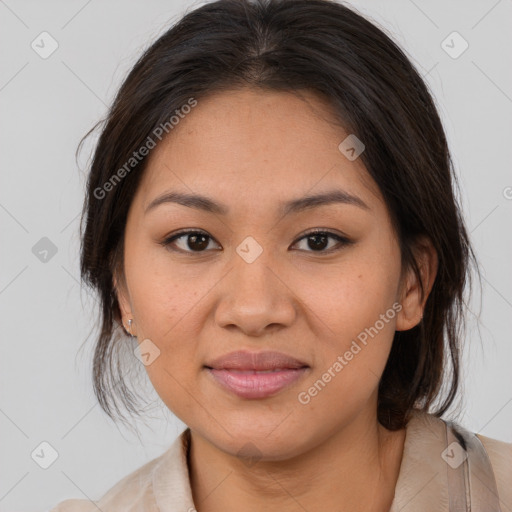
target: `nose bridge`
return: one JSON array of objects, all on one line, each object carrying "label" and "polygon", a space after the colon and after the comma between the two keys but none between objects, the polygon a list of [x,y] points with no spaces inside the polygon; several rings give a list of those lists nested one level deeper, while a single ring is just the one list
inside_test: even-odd
[{"label": "nose bridge", "polygon": [[263,307],[262,301],[267,302],[271,302],[279,292],[276,288],[275,277],[274,273],[275,259],[270,246],[264,246],[251,236],[247,236],[236,248],[233,257],[234,286],[233,291],[239,300],[249,304],[251,297],[255,298],[257,302],[261,303],[258,307]]},{"label": "nose bridge", "polygon": [[255,238],[249,236],[238,245],[233,254],[232,269],[228,280],[223,288],[222,297],[217,312],[217,322],[224,327],[230,324],[234,324],[247,333],[253,333],[260,332],[270,325],[278,324],[287,325],[293,321],[295,311],[289,290],[278,277],[277,262],[275,255],[271,253],[272,249],[263,247]]}]

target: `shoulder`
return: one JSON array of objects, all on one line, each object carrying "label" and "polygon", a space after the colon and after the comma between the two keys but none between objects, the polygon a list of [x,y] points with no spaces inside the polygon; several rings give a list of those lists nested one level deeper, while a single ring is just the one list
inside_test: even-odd
[{"label": "shoulder", "polygon": [[[106,512],[112,510],[133,510],[132,506],[136,503],[150,504],[152,500],[152,493],[151,478],[153,470],[157,467],[161,456],[147,463],[130,473],[119,481],[104,494],[99,501],[92,501],[85,499],[68,499],[61,502],[49,512],[81,512],[98,511],[98,508]],[[148,507],[147,510],[154,510]]]},{"label": "shoulder", "polygon": [[94,506],[92,502],[86,500],[76,499],[68,499],[61,502],[49,511],[52,512],[85,512],[91,510]]},{"label": "shoulder", "polygon": [[495,509],[505,506],[506,511],[512,509],[512,489],[509,484],[512,480],[512,443],[507,442],[485,436],[475,432],[467,430],[460,424],[452,421],[447,423],[463,438],[468,459],[470,476],[469,487],[477,502],[492,502]]},{"label": "shoulder", "polygon": [[177,447],[181,442],[181,435],[166,452],[133,471],[124,477],[113,486],[98,500],[94,501],[86,499],[67,499],[58,503],[50,512],[96,512],[100,510],[107,512],[133,512],[138,511],[153,512],[159,510],[154,493],[154,476],[168,459],[174,457]]},{"label": "shoulder", "polygon": [[[392,511],[405,510],[425,510],[429,509],[446,512],[460,500],[473,502],[474,510],[500,510],[512,510],[512,444],[484,436],[466,429],[455,418],[443,419],[433,414],[415,409],[408,420],[402,461],[396,487]],[[426,481],[430,482],[428,487],[428,491],[424,491]]]},{"label": "shoulder", "polygon": [[505,442],[478,434],[476,434],[480,441],[481,441],[490,460],[495,479],[500,501],[510,509],[512,509],[512,487],[510,484],[512,481],[512,443]]}]

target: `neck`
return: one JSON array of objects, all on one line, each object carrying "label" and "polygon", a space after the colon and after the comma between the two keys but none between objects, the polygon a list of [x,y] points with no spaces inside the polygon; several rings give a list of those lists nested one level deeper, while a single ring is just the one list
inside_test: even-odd
[{"label": "neck", "polygon": [[250,464],[217,448],[192,430],[189,457],[189,469],[192,492],[197,512],[216,512],[276,510],[283,512],[301,510],[322,510],[387,512],[391,506],[403,452],[405,429],[392,433],[377,423],[376,414],[372,418],[362,415],[340,430],[327,436],[311,450],[285,460],[260,460]]}]

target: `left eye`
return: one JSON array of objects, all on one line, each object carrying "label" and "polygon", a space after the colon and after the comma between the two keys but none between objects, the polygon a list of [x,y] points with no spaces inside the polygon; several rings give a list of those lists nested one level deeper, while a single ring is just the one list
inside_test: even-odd
[{"label": "left eye", "polygon": [[[296,243],[301,241],[306,240],[308,247],[313,248],[313,251],[305,251],[308,252],[330,252],[334,250],[340,249],[341,247],[352,243],[348,238],[341,236],[331,232],[327,231],[316,230],[308,233],[299,239]],[[329,244],[328,239],[334,240],[338,243],[338,247],[334,246],[326,250],[326,248]]]},{"label": "left eye", "polygon": [[[215,240],[205,232],[199,231],[183,231],[179,233],[172,235],[164,240],[161,244],[173,251],[189,252],[196,253],[205,252],[209,245],[208,240]],[[304,249],[299,249],[308,252],[328,252],[339,249],[343,246],[354,243],[347,238],[328,231],[316,230],[306,234],[297,240],[293,245],[305,240],[309,248],[314,249],[311,251]],[[329,239],[337,241],[338,247],[329,247]],[[174,248],[173,245],[177,245],[177,249]],[[179,245],[179,240],[181,243],[181,248]]]}]

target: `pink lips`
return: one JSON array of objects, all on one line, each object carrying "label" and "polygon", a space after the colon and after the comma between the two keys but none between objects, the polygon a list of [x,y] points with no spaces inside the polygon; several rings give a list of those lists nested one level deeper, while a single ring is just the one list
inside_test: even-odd
[{"label": "pink lips", "polygon": [[205,365],[208,371],[222,387],[243,398],[252,399],[264,398],[275,394],[299,379],[306,373],[309,368],[307,364],[297,359],[282,353],[269,351],[257,353],[253,353],[245,351],[237,351],[213,360]]}]

